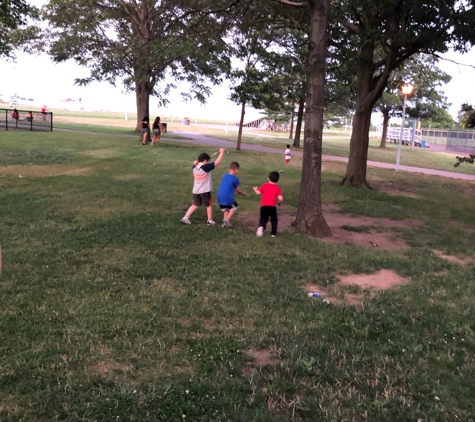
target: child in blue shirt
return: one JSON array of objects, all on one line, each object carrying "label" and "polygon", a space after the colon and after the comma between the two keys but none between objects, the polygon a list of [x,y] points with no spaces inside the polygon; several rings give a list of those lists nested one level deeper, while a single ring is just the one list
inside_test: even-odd
[{"label": "child in blue shirt", "polygon": [[223,175],[217,195],[218,203],[223,214],[223,222],[221,227],[232,227],[230,220],[234,213],[237,209],[238,205],[234,198],[234,192],[236,191],[239,195],[246,196],[246,193],[239,188],[240,184],[241,184],[239,180],[236,176],[239,172],[239,163],[235,162],[231,162],[228,173]]}]

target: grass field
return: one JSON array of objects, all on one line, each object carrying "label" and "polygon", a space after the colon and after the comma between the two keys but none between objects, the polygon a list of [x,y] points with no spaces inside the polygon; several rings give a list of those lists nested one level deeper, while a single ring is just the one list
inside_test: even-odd
[{"label": "grass field", "polygon": [[[0,138],[0,238],[3,254],[3,271],[0,277],[0,421],[320,421],[475,421],[475,306],[474,261],[457,264],[435,255],[434,249],[464,259],[473,259],[475,248],[474,184],[371,168],[369,178],[382,189],[366,191],[339,186],[342,164],[325,163],[322,189],[324,202],[352,215],[399,220],[407,216],[421,223],[395,229],[393,233],[408,243],[409,249],[389,250],[323,242],[289,231],[281,231],[277,239],[259,238],[243,224],[244,218],[258,219],[259,201],[251,187],[265,181],[268,171],[282,168],[282,156],[230,151],[213,175],[215,189],[230,160],[240,161],[242,186],[250,195],[240,199],[232,230],[206,226],[202,208],[193,215],[191,227],[179,223],[191,200],[191,163],[203,149],[165,141],[158,148],[142,147],[138,139],[98,134],[57,132],[32,134],[7,132]],[[336,284],[341,275],[372,274],[386,268],[412,281],[396,290],[375,291]],[[280,178],[285,200],[281,214],[294,214],[298,201],[299,161],[296,157]],[[362,297],[359,305],[309,298],[304,288],[308,283]],[[220,221],[218,206],[214,206],[215,219]],[[348,226],[346,230],[370,230]]]},{"label": "grass field", "polygon": [[[457,154],[451,153],[434,152],[418,148],[412,150],[407,147],[402,147],[401,165],[429,168],[445,171],[451,171],[460,173],[475,174],[475,166],[466,166],[454,167]],[[126,122],[122,119],[102,118],[87,115],[87,117],[61,116],[55,118],[55,127],[117,134],[134,134],[134,120]],[[185,126],[179,122],[172,123],[169,116],[167,120],[169,137],[174,137],[173,132],[183,132],[202,133],[209,136],[236,142],[237,132],[234,126],[229,125],[226,134],[226,127],[212,125],[206,126],[193,124]],[[323,153],[336,156],[349,157],[349,132],[333,130],[324,130]],[[243,132],[243,142],[267,146],[273,146],[284,149],[287,143],[293,144],[288,138],[288,133],[247,130]],[[386,149],[379,149],[380,140],[371,138],[368,154],[368,160],[390,163],[396,163],[397,145],[388,143]]]}]

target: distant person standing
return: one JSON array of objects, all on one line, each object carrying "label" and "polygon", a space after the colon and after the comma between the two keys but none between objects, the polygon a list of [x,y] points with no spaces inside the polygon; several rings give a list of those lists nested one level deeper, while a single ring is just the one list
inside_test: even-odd
[{"label": "distant person standing", "polygon": [[150,134],[150,123],[149,116],[145,116],[142,120],[141,122],[142,126],[142,144],[145,145],[146,145],[147,141],[147,138]]},{"label": "distant person standing", "polygon": [[12,113],[11,117],[15,120],[16,126],[17,127],[18,127],[19,113],[17,109],[15,108]]},{"label": "distant person standing", "polygon": [[46,105],[43,105],[42,109],[41,107],[41,113],[43,117],[43,120],[46,121],[47,109]]},{"label": "distant person standing", "polygon": [[162,124],[160,122],[160,117],[156,117],[156,118],[153,123],[152,127],[153,131],[153,138],[151,144],[152,145],[153,145],[155,141],[158,146],[160,143],[161,137],[161,133],[163,133],[164,132]]},{"label": "distant person standing", "polygon": [[288,144],[287,143],[286,148],[284,154],[286,168],[287,166],[288,168],[291,157],[290,145]]}]

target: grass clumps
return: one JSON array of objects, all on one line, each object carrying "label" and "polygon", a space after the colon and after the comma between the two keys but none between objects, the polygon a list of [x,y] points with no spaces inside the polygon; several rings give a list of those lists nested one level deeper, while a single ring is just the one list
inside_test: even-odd
[{"label": "grass clumps", "polygon": [[[85,420],[188,421],[441,420],[474,419],[475,325],[473,274],[474,236],[473,198],[466,196],[470,183],[404,174],[378,169],[371,174],[381,184],[417,185],[418,199],[379,189],[363,192],[338,186],[343,167],[336,164],[323,177],[323,201],[339,205],[331,210],[362,217],[362,229],[351,220],[342,231],[362,235],[390,231],[410,245],[408,249],[387,250],[380,247],[323,242],[283,229],[277,239],[259,238],[240,218],[258,215],[259,201],[254,197],[241,198],[233,229],[206,226],[204,209],[196,212],[189,227],[179,223],[191,200],[191,163],[203,149],[163,141],[159,148],[142,147],[137,140],[122,138],[111,144],[109,135],[68,133],[36,134],[6,133],[0,142],[3,156],[0,166],[0,237],[3,254],[3,272],[0,277],[0,420],[69,421]],[[269,171],[282,167],[281,156],[230,151],[224,159],[240,161],[243,191],[265,180]],[[293,158],[294,167],[285,170],[280,182],[286,201],[279,211],[294,216],[298,201],[299,162]],[[411,281],[396,289],[379,290],[356,283],[356,274],[364,281],[385,269]],[[36,166],[24,179],[4,170],[12,165]],[[309,283],[335,297],[309,298],[305,289]],[[377,231],[369,218],[389,218],[395,225]],[[227,162],[212,173],[216,188]],[[87,168],[89,171],[73,175],[57,169]],[[441,256],[458,256],[463,262],[453,262]],[[418,224],[403,225],[406,219],[418,220]],[[214,218],[220,222],[219,209],[214,208]],[[344,275],[350,277],[344,285],[339,282]]]}]

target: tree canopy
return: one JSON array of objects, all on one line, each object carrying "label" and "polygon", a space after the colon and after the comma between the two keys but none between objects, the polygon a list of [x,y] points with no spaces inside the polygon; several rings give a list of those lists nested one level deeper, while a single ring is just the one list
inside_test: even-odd
[{"label": "tree canopy", "polygon": [[112,84],[123,83],[128,89],[135,90],[137,101],[137,128],[141,119],[149,113],[149,99],[152,94],[164,102],[170,89],[185,81],[189,82],[189,91],[182,93],[186,97],[204,101],[211,90],[206,83],[220,83],[222,73],[229,65],[226,45],[221,37],[222,23],[216,16],[221,7],[228,8],[235,2],[225,3],[218,0],[207,2],[208,6],[203,6],[203,2],[198,0],[143,0],[139,2],[132,0],[50,0],[44,10],[44,17],[49,23],[47,50],[56,62],[72,59],[90,69],[90,77],[76,81],[80,84],[86,84],[93,80],[107,81]]},{"label": "tree canopy", "polygon": [[0,57],[9,57],[11,54],[14,47],[14,43],[12,36],[15,30],[26,25],[29,17],[37,17],[37,10],[33,7],[23,0],[2,0],[0,3]]}]

